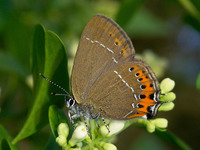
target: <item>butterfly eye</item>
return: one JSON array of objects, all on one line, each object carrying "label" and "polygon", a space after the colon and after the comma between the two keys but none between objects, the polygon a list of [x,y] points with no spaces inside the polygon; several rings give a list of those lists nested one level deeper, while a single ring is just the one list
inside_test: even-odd
[{"label": "butterfly eye", "polygon": [[72,98],[71,98],[67,101],[67,105],[68,109],[69,107],[73,107],[75,103],[75,100]]}]

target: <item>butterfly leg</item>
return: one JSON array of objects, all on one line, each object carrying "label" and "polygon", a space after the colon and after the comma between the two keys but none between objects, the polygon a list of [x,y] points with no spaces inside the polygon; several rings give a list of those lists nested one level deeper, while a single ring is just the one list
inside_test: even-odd
[{"label": "butterfly leg", "polygon": [[[69,115],[70,122],[73,126],[73,128],[75,128],[74,119],[78,118],[79,117],[75,114],[73,113],[75,112],[73,110],[69,110],[68,113],[68,117]],[[71,115],[73,114],[75,115]]]},{"label": "butterfly leg", "polygon": [[97,117],[96,120],[98,128],[100,128],[99,122]]},{"label": "butterfly leg", "polygon": [[[110,133],[110,130],[104,119],[99,112],[98,117],[100,117],[101,118],[109,133]],[[101,108],[100,110],[102,111]]]},{"label": "butterfly leg", "polygon": [[94,117],[92,118],[96,120],[98,128],[100,128],[99,122],[98,118],[99,120],[100,114],[101,113],[98,114]]},{"label": "butterfly leg", "polygon": [[86,132],[87,130],[88,135],[90,135],[87,123],[87,120],[85,116],[83,114],[83,118],[86,128]]},{"label": "butterfly leg", "polygon": [[103,117],[101,115],[101,118],[104,124],[108,130],[109,134],[110,132],[110,128],[109,130],[108,126],[105,121]]}]

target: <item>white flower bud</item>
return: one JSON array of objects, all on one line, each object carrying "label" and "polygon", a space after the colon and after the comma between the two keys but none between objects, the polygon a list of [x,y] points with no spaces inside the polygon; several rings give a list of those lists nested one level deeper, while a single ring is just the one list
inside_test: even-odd
[{"label": "white flower bud", "polygon": [[164,103],[159,107],[158,111],[169,111],[173,109],[174,107],[174,103],[172,102],[168,102],[170,103]]},{"label": "white flower bud", "polygon": [[67,138],[67,137],[69,133],[69,128],[67,124],[68,123],[60,123],[57,129],[58,133],[59,136],[63,136],[63,137]]},{"label": "white flower bud", "polygon": [[175,85],[175,82],[169,78],[164,78],[166,79],[162,80],[160,85],[161,93],[167,93],[173,89]]},{"label": "white flower bud", "polygon": [[110,143],[105,143],[103,147],[104,149],[105,150],[117,150],[117,147],[114,145]]},{"label": "white flower bud", "polygon": [[105,125],[102,125],[101,127],[100,125],[99,132],[101,135],[102,136],[104,137],[108,135],[109,133],[109,132]]},{"label": "white flower bud", "polygon": [[110,143],[109,143],[102,142],[98,144],[102,146],[104,150],[117,150],[117,147],[114,145]]},{"label": "white flower bud", "polygon": [[109,135],[112,135],[118,132],[123,129],[124,125],[125,125],[125,121],[117,120],[112,120],[109,125],[110,133]]},{"label": "white flower bud", "polygon": [[152,122],[148,121],[146,125],[146,128],[149,133],[153,133],[155,130],[155,126]]},{"label": "white flower bud", "polygon": [[[81,148],[70,148],[69,150],[81,150]],[[67,149],[68,150],[68,149]]]},{"label": "white flower bud", "polygon": [[60,135],[60,137],[59,135],[56,139],[56,143],[57,141],[58,145],[62,146],[62,147],[67,144],[67,141],[65,136]]},{"label": "white flower bud", "polygon": [[156,127],[161,128],[167,128],[168,124],[168,120],[164,118],[158,118],[153,120],[152,121],[152,122]]},{"label": "white flower bud", "polygon": [[171,92],[167,93],[167,94],[163,96],[162,94],[161,97],[161,101],[170,102],[175,100],[176,98],[176,97],[175,93]]}]

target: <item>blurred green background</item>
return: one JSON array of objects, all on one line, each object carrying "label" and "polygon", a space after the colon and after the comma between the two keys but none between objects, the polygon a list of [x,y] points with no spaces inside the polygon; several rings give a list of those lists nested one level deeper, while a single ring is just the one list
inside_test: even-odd
[{"label": "blurred green background", "polygon": [[[162,0],[164,1],[154,0],[149,1],[141,0],[45,0],[20,0],[0,0],[0,124],[4,126],[12,138],[16,136],[21,129],[33,104],[32,97],[32,90],[30,60],[30,53],[34,28],[37,23],[42,24],[45,28],[54,32],[59,36],[64,43],[67,52],[69,64],[69,72],[70,72],[81,33],[84,27],[91,17],[98,13],[104,14],[114,19],[127,33],[133,42],[137,54],[141,54],[144,58],[147,53],[153,54],[164,63],[163,68],[157,72],[160,81],[167,76],[176,82],[175,92],[177,96],[174,111],[159,113],[157,117],[164,117],[168,119],[169,123],[168,129],[183,140],[194,149],[199,149],[200,125],[200,99],[200,95],[195,86],[195,82],[200,69],[200,0]],[[175,149],[174,146],[160,139],[156,136],[138,128],[130,127],[117,137],[115,144],[119,149],[125,149],[129,150],[136,149]],[[20,149],[44,149],[49,142],[51,131],[48,125],[40,131],[19,143]]]}]

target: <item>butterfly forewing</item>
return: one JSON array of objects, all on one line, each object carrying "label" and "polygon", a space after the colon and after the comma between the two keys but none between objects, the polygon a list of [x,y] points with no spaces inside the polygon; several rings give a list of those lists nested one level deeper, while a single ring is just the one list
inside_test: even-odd
[{"label": "butterfly forewing", "polygon": [[[103,15],[96,15],[89,21],[84,30],[82,34],[77,52],[75,58],[72,74],[71,80],[72,92],[77,102],[78,103],[82,103],[86,101],[88,97],[88,94],[95,82],[110,70],[112,70],[114,67],[132,59],[133,59],[134,55],[134,50],[132,44],[130,40],[124,31],[112,20]],[[105,87],[100,87],[103,88]]]}]

